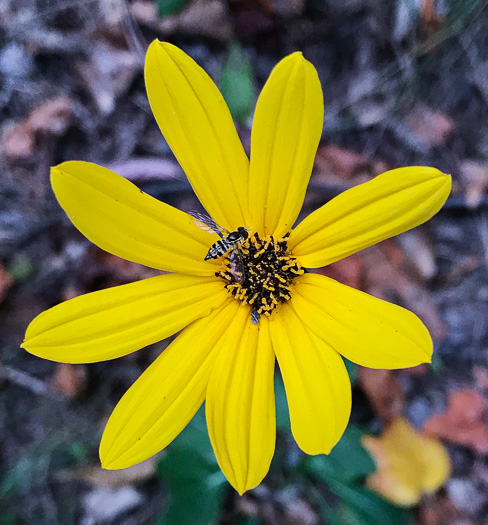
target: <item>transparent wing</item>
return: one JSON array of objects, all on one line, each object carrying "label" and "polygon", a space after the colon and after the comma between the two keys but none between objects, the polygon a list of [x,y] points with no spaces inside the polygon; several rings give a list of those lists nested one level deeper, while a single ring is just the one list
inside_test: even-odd
[{"label": "transparent wing", "polygon": [[245,279],[245,269],[244,264],[242,260],[242,256],[237,245],[232,245],[232,253],[230,254],[231,272],[234,277],[238,283],[242,284]]},{"label": "transparent wing", "polygon": [[215,222],[213,219],[206,215],[199,212],[193,211],[189,211],[188,214],[192,217],[195,224],[201,229],[210,233],[216,233],[222,238],[228,235],[229,233],[227,230]]}]

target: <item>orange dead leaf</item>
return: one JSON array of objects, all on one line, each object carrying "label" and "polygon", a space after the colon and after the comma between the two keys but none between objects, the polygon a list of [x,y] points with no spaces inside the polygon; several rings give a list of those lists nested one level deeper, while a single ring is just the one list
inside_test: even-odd
[{"label": "orange dead leaf", "polygon": [[480,454],[484,454],[488,453],[488,427],[485,422],[487,411],[487,403],[484,397],[474,390],[466,389],[453,392],[449,395],[449,405],[447,409],[444,413],[434,416],[427,421],[424,426],[424,431],[427,435],[439,437],[456,444],[467,446],[471,448]]},{"label": "orange dead leaf", "polygon": [[73,109],[71,100],[65,96],[59,96],[40,105],[31,112],[27,119],[6,130],[3,137],[3,150],[6,156],[14,159],[28,157],[34,153],[37,137],[41,135],[61,135],[69,125],[71,118]]},{"label": "orange dead leaf", "polygon": [[425,437],[418,433],[408,421],[402,418],[398,418],[388,427],[380,437],[364,436],[362,442],[375,459],[378,470],[367,479],[367,485],[387,499],[399,505],[409,506],[418,503],[423,494],[433,492],[440,488],[449,476],[450,472],[450,459],[442,444],[437,440]]}]

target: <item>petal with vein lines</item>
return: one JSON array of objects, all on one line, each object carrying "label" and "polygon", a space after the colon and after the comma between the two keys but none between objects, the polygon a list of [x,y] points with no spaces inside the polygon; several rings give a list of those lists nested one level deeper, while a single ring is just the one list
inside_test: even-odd
[{"label": "petal with vein lines", "polygon": [[133,184],[116,173],[95,164],[79,161],[70,161],[51,168],[51,181],[54,192],[61,206],[75,226],[90,240],[99,247],[117,256],[157,269],[199,275],[213,276],[216,265],[204,262],[204,258],[212,242],[212,237],[198,228],[190,216],[144,193]]},{"label": "petal with vein lines", "polygon": [[350,360],[360,365],[371,368],[395,369],[415,366],[419,364],[431,361],[433,345],[429,332],[417,316],[405,309],[374,297],[321,275],[309,273],[299,277],[296,281],[295,289],[290,304],[300,318],[318,336],[335,350]]},{"label": "petal with vein lines", "polygon": [[285,304],[280,312],[270,324],[271,337],[274,349],[283,378],[289,407],[291,427],[294,438],[301,449],[308,454],[329,453],[341,437],[347,425],[351,409],[351,389],[349,377],[343,361],[339,354],[307,328],[289,305]]},{"label": "petal with vein lines", "polygon": [[249,163],[233,123],[231,115],[221,93],[205,71],[192,59],[180,49],[173,45],[165,42],[154,41],[149,47],[146,56],[145,75],[146,87],[150,105],[160,129],[188,178],[200,201],[212,218],[230,231],[249,224],[247,193]]},{"label": "petal with vein lines", "polygon": [[304,267],[315,268],[332,263],[380,241],[403,232],[425,222],[438,212],[448,197],[451,187],[451,177],[434,168],[426,167],[407,167],[388,171],[365,183],[345,191],[308,216],[292,231],[288,245]]},{"label": "petal with vein lines", "polygon": [[263,235],[273,235],[280,237],[291,229],[301,209],[322,130],[323,120],[323,98],[320,83],[315,68],[297,52],[283,59],[273,70],[258,100],[252,128],[250,175],[249,176],[249,197],[252,215],[252,229]]},{"label": "petal with vein lines", "polygon": [[179,335],[147,369],[121,399],[114,410],[105,428],[100,447],[100,456],[104,469],[122,469],[140,462],[157,453],[169,444],[186,426],[203,402],[216,346],[219,340],[228,330],[232,330],[232,320],[239,306],[236,301],[231,300],[205,318],[194,322]]},{"label": "petal with vein lines", "polygon": [[268,321],[265,317],[258,325],[251,324],[248,308],[241,308],[232,322],[233,327],[218,344],[219,349],[214,362],[207,390],[206,411],[209,434],[219,465],[229,481],[240,494],[258,485],[267,473],[274,452],[275,438],[274,367],[275,360],[270,341]]},{"label": "petal with vein lines", "polygon": [[90,293],[72,299],[43,312],[30,323],[22,347],[34,355],[55,361],[71,363],[86,363],[111,359],[125,355],[170,336],[197,319],[205,316],[222,304],[228,296],[221,283],[215,278],[168,274],[120,286]]}]

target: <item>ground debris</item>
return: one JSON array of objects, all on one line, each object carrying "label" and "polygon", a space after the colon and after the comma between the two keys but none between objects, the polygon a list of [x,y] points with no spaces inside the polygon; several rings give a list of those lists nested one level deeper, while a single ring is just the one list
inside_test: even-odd
[{"label": "ground debris", "polygon": [[450,442],[469,447],[479,454],[488,454],[488,426],[486,422],[487,408],[487,403],[486,398],[474,390],[468,388],[451,392],[448,399],[449,404],[447,410],[443,413],[432,417],[424,424],[424,431],[427,435],[440,437]]}]

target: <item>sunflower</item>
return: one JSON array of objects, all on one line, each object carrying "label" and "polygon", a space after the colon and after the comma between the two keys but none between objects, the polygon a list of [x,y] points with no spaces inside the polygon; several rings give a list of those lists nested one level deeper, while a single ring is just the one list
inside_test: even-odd
[{"label": "sunflower", "polygon": [[308,454],[329,453],[344,432],[351,410],[351,386],[342,357],[370,368],[403,368],[431,361],[432,339],[422,322],[411,312],[304,269],[321,267],[425,222],[439,210],[450,192],[451,178],[431,167],[410,167],[391,170],[334,198],[293,227],[300,212],[323,125],[323,97],[316,69],[298,52],[287,56],[274,68],[258,100],[253,123],[250,161],[243,149],[224,99],[208,75],[185,52],[168,43],[153,41],[146,54],[145,77],[149,101],[160,128],[204,208],[223,232],[245,231],[221,258],[204,260],[219,236],[203,230],[193,216],[154,199],[114,172],[89,162],[69,161],[52,168],[51,179],[55,196],[75,226],[95,244],[116,256],[170,273],[77,297],[41,313],[29,325],[22,348],[37,356],[59,362],[88,363],[120,357],[182,331],[121,398],[107,423],[100,446],[100,457],[104,469],[122,469],[144,460],[167,446],[184,428],[205,400],[207,425],[214,452],[224,475],[240,494],[258,485],[266,474],[275,448],[274,370],[276,357],[285,385],[293,434],[299,447]]}]

